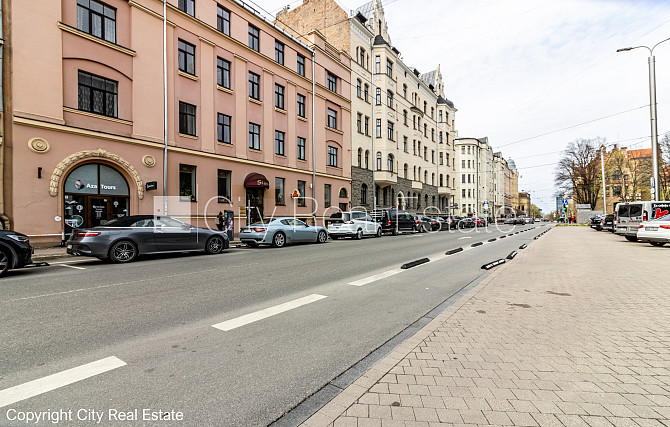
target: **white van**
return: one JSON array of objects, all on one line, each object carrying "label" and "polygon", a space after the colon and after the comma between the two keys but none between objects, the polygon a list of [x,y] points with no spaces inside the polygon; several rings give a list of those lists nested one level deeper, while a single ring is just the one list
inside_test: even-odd
[{"label": "white van", "polygon": [[614,212],[614,232],[625,237],[628,241],[637,241],[637,232],[641,222],[663,216],[670,213],[670,201],[641,201],[639,202],[628,202],[616,204]]}]

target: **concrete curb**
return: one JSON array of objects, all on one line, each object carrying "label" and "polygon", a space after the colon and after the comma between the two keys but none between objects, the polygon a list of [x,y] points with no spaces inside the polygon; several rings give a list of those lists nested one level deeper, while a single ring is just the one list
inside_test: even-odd
[{"label": "concrete curb", "polygon": [[[348,408],[352,405],[395,367],[399,363],[433,333],[445,322],[484,289],[509,267],[516,263],[504,263],[498,268],[490,272],[488,276],[459,298],[411,337],[399,345],[385,357],[374,365],[370,369],[304,422],[300,426],[315,427],[332,426],[337,418],[345,413]],[[522,259],[533,251],[525,251],[517,256]]]}]

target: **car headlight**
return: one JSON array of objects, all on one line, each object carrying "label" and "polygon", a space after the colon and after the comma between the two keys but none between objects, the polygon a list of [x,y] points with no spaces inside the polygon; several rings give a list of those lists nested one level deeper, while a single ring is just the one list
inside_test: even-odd
[{"label": "car headlight", "polygon": [[24,243],[28,243],[29,242],[29,238],[27,236],[19,235],[15,235],[10,234],[10,235],[6,236],[18,242]]}]

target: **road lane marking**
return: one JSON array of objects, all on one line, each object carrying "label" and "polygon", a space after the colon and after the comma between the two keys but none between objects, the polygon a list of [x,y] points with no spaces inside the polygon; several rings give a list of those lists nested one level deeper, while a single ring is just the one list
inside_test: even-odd
[{"label": "road lane marking", "polygon": [[85,268],[67,264],[58,264],[58,266],[62,267],[66,267],[74,269],[83,270],[87,269]]},{"label": "road lane marking", "polygon": [[0,391],[0,407],[6,406],[74,383],[126,365],[126,363],[116,357],[112,356],[106,358],[70,369],[35,380],[9,388]]},{"label": "road lane marking", "polygon": [[467,236],[463,237],[458,238],[458,240],[466,239],[470,239],[473,237]]},{"label": "road lane marking", "polygon": [[361,286],[383,279],[394,275],[402,272],[404,270],[398,269],[393,269],[374,275],[348,283],[348,285],[355,286]]},{"label": "road lane marking", "polygon": [[261,310],[213,325],[213,327],[224,331],[228,331],[272,316],[285,312],[310,303],[326,298],[326,296],[315,294],[311,295]]}]

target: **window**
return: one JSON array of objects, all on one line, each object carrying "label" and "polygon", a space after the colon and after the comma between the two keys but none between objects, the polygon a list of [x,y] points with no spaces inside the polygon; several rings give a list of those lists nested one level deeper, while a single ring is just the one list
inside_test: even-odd
[{"label": "window", "polygon": [[469,145],[467,148],[467,154],[471,154],[471,149],[470,151],[471,147]]},{"label": "window", "polygon": [[365,57],[365,49],[361,48],[359,50],[359,64],[363,67],[365,68],[365,62],[366,64]]},{"label": "window", "polygon": [[431,128],[431,139],[434,143],[435,139],[435,129],[433,128]]},{"label": "window", "polygon": [[249,122],[249,149],[260,150],[260,125]]},{"label": "window", "polygon": [[390,141],[394,141],[394,123],[393,123],[389,121],[387,125],[387,136]]},{"label": "window", "polygon": [[360,134],[362,131],[362,115],[361,113],[357,113],[357,130]]},{"label": "window", "polygon": [[376,136],[377,138],[381,138],[381,119],[376,119]]},{"label": "window", "polygon": [[426,185],[427,183],[428,172],[426,171],[424,171],[424,181],[423,181]]},{"label": "window", "polygon": [[82,31],[115,44],[116,42],[116,9],[95,0],[77,0],[77,28]]},{"label": "window", "polygon": [[180,39],[178,41],[178,64],[179,70],[195,76],[195,46]]},{"label": "window", "polygon": [[369,150],[366,150],[365,155],[365,169],[369,169]]},{"label": "window", "polygon": [[381,152],[377,152],[376,157],[376,170],[381,171],[382,167],[382,156]]},{"label": "window", "polygon": [[434,107],[431,107],[431,119],[435,118],[434,117]]},{"label": "window", "polygon": [[231,178],[232,172],[228,170],[224,170],[218,169],[217,175],[218,203],[231,203]]},{"label": "window", "polygon": [[194,16],[194,8],[195,0],[179,0],[178,3],[178,9],[192,16]]},{"label": "window", "polygon": [[361,190],[360,203],[364,205],[367,204],[367,191],[368,189],[366,184],[361,184]]},{"label": "window", "polygon": [[357,165],[360,169],[362,166],[362,148],[358,148],[357,153]]},{"label": "window", "polygon": [[468,183],[471,183],[471,176],[472,178],[471,174],[468,174],[467,177],[468,179]]},{"label": "window", "polygon": [[403,121],[404,125],[408,126],[407,125],[408,119],[408,114],[407,110],[403,110]]},{"label": "window", "polygon": [[90,112],[111,117],[118,117],[118,82],[81,71],[78,71],[78,109],[84,111]]},{"label": "window", "polygon": [[191,165],[179,164],[179,192],[180,198],[192,201],[196,201],[196,166]]},{"label": "window", "polygon": [[407,99],[407,85],[405,84],[403,84],[403,98]]},{"label": "window", "polygon": [[278,41],[275,41],[275,61],[280,64],[284,66],[284,48],[285,48],[284,44]]},{"label": "window", "polygon": [[368,102],[369,90],[369,86],[370,85],[366,84],[364,86],[364,99],[367,103]]},{"label": "window", "polygon": [[387,64],[386,71],[387,76],[392,77],[393,77],[393,62],[392,62],[389,60],[387,60]]},{"label": "window", "polygon": [[405,135],[403,138],[403,151],[407,153],[408,151],[408,139]]},{"label": "window", "polygon": [[426,160],[427,160],[427,148],[428,147],[424,146],[423,159]]},{"label": "window", "polygon": [[256,51],[259,51],[259,29],[249,24],[248,29],[248,46],[252,49]]},{"label": "window", "polygon": [[179,101],[179,133],[192,136],[196,136],[196,106],[186,103]]},{"label": "window", "polygon": [[357,79],[357,88],[356,86],[357,91],[357,95],[360,99],[362,96],[362,83],[360,79]]},{"label": "window", "polygon": [[305,118],[305,96],[298,93],[297,98],[297,114],[300,118],[301,117]]},{"label": "window", "polygon": [[424,114],[427,114],[427,103],[428,102],[424,101],[423,106],[423,110]]},{"label": "window", "polygon": [[424,123],[424,136],[427,137],[427,125],[428,124]]},{"label": "window", "polygon": [[327,208],[331,206],[331,185],[329,184],[324,184],[324,207]]},{"label": "window", "polygon": [[439,143],[443,143],[443,132],[441,131],[439,131]]},{"label": "window", "polygon": [[[619,171],[614,171],[612,174],[612,180],[621,180],[621,172]],[[616,192],[615,195],[617,195]]]},{"label": "window", "polygon": [[376,94],[375,101],[376,105],[381,105],[381,88],[376,88]]},{"label": "window", "polygon": [[394,162],[393,155],[389,154],[388,153],[387,160],[387,169],[389,172],[393,172],[394,170]]},{"label": "window", "polygon": [[439,164],[442,165],[444,164],[444,153],[440,152],[439,155]]},{"label": "window", "polygon": [[440,109],[440,111],[438,111],[439,122],[442,122],[443,113]]},{"label": "window", "polygon": [[461,146],[461,154],[465,154],[465,146]]},{"label": "window", "polygon": [[466,161],[467,160],[462,160],[462,163],[461,168],[464,169],[465,169]]},{"label": "window", "polygon": [[408,179],[408,166],[405,162],[403,169],[404,175],[404,179]]},{"label": "window", "polygon": [[[435,173],[432,173],[431,176],[431,185],[435,186]],[[433,203],[434,205],[434,200]]]},{"label": "window", "polygon": [[466,196],[465,194],[466,190],[464,189],[462,189],[462,198],[465,198]]},{"label": "window", "polygon": [[285,142],[285,132],[275,130],[275,154],[278,155],[284,156],[284,152],[285,152],[284,148]]},{"label": "window", "polygon": [[284,87],[278,84],[275,84],[275,107],[284,110]]},{"label": "window", "polygon": [[449,153],[446,153],[446,156],[445,163],[448,167],[449,165]]},{"label": "window", "polygon": [[297,137],[297,158],[300,160],[305,160],[306,158],[306,139],[302,137]]},{"label": "window", "polygon": [[217,29],[226,35],[230,36],[230,13],[231,12],[219,5],[217,5]]},{"label": "window", "polygon": [[328,166],[335,167],[339,166],[338,165],[338,150],[336,147],[328,146]]},{"label": "window", "polygon": [[466,181],[465,174],[462,174],[462,183],[465,183]]},{"label": "window", "polygon": [[305,194],[306,182],[304,181],[298,180],[297,183],[297,188],[300,195],[300,196],[297,200],[297,206],[300,207],[305,207],[306,205]]},{"label": "window", "polygon": [[219,57],[217,57],[217,84],[225,88],[230,89],[231,87],[231,79],[230,70],[231,64],[230,62]]},{"label": "window", "polygon": [[260,100],[260,95],[259,91],[260,83],[260,75],[256,74],[252,72],[249,72],[249,97],[253,99]]},{"label": "window", "polygon": [[231,144],[231,116],[219,113],[217,116],[217,140],[222,143]]},{"label": "window", "polygon": [[416,155],[417,151],[417,147],[416,140],[413,140],[413,154]]},{"label": "window", "polygon": [[276,177],[275,180],[275,205],[279,205],[281,206],[285,205],[285,180],[284,178]]},{"label": "window", "polygon": [[302,55],[298,54],[297,57],[297,73],[302,76],[305,76],[305,57]]},{"label": "window", "polygon": [[381,73],[381,71],[380,66],[381,68],[380,62],[381,64],[380,56],[375,56],[375,73]]},{"label": "window", "polygon": [[328,72],[327,77],[327,84],[328,90],[329,90],[336,93],[337,91],[337,77],[334,75]]},{"label": "window", "polygon": [[391,90],[387,91],[387,106],[391,108],[393,108],[393,94]]},{"label": "window", "polygon": [[328,113],[327,119],[328,127],[332,128],[333,129],[337,129],[337,113],[336,111],[329,108],[328,109]]},{"label": "window", "polygon": [[439,177],[439,186],[443,186],[443,174],[440,174]]},{"label": "window", "polygon": [[367,116],[365,117],[364,126],[364,132],[366,136],[369,136],[369,117]]},{"label": "window", "polygon": [[431,161],[434,165],[435,163],[435,151],[433,150],[431,150]]}]

